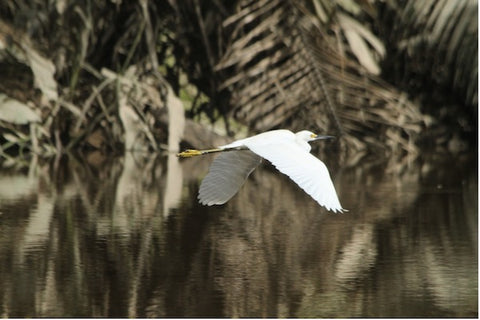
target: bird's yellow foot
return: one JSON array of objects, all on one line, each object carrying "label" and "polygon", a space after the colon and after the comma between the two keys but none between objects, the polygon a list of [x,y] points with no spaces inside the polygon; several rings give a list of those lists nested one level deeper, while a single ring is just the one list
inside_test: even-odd
[{"label": "bird's yellow foot", "polygon": [[186,150],[177,154],[178,157],[186,158],[201,155],[203,154],[203,152],[199,150],[189,149]]}]

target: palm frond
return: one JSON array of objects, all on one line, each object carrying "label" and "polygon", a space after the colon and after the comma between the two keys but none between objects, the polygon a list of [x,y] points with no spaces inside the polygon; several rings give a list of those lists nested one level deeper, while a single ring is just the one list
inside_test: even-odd
[{"label": "palm frond", "polygon": [[[225,27],[231,29],[231,44],[215,68],[229,75],[220,86],[231,91],[231,114],[238,120],[247,124],[255,131],[263,131],[278,127],[289,127],[293,129],[310,128],[344,136],[346,143],[357,150],[372,148],[391,151],[390,146],[385,143],[387,129],[390,135],[395,134],[398,145],[397,150],[415,151],[414,143],[408,143],[420,130],[423,117],[408,99],[398,91],[367,71],[357,59],[359,53],[355,54],[348,46],[349,41],[341,36],[329,35],[322,27],[322,22],[299,2],[261,0],[254,2],[240,1],[239,10],[226,20]],[[382,52],[383,46],[367,32],[363,31],[364,41],[373,43],[373,49]],[[343,29],[351,29],[354,24],[350,18],[343,18]],[[365,135],[371,135],[371,139],[364,139]],[[403,121],[397,121],[400,115]],[[340,51],[339,47],[347,48]]]},{"label": "palm frond", "polygon": [[[398,60],[397,64],[407,60],[409,70],[417,74],[424,75],[432,85],[438,87],[437,91],[448,90],[462,98],[465,105],[476,106],[478,102],[478,4],[478,0],[462,0],[458,1],[442,0],[429,0],[421,1],[409,0],[407,1],[392,1],[395,5],[389,8],[397,17],[393,19],[393,27],[396,32],[390,33],[389,40],[396,44],[398,52],[396,56]],[[411,73],[404,76],[409,79]],[[400,59],[403,55],[407,59]]]}]

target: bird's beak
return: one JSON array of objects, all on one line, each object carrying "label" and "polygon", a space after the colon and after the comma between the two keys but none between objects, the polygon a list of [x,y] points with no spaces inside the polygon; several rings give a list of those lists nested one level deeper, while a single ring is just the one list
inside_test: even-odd
[{"label": "bird's beak", "polygon": [[314,140],[318,140],[331,139],[335,139],[335,137],[333,136],[327,135],[323,135],[311,134],[311,138]]}]

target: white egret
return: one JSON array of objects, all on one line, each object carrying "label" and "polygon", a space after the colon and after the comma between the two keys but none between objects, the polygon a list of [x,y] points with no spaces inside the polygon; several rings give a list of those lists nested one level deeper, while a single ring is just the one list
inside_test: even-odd
[{"label": "white egret", "polygon": [[327,168],[323,162],[310,153],[311,147],[308,143],[315,140],[334,138],[330,136],[317,135],[306,130],[295,133],[288,130],[280,129],[266,132],[230,143],[213,149],[201,150],[187,150],[178,154],[179,157],[191,157],[211,153],[222,152],[213,162],[206,177],[202,181],[199,192],[198,198],[201,204],[208,205],[214,205],[223,204],[235,195],[249,175],[259,164],[263,158],[269,161],[281,172],[289,177],[317,202],[328,210],[339,212],[347,211],[341,206]]}]

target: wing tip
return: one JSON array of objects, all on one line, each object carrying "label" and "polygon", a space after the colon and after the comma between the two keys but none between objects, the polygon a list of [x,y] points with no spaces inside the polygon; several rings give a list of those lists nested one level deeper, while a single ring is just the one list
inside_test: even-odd
[{"label": "wing tip", "polygon": [[221,205],[225,204],[228,200],[227,201],[219,200],[209,199],[201,198],[199,195],[197,198],[199,203],[204,206],[208,206],[210,207],[216,205]]},{"label": "wing tip", "polygon": [[346,213],[350,211],[341,207],[342,206],[336,207],[331,207],[323,206],[329,211],[331,211],[335,213]]}]

